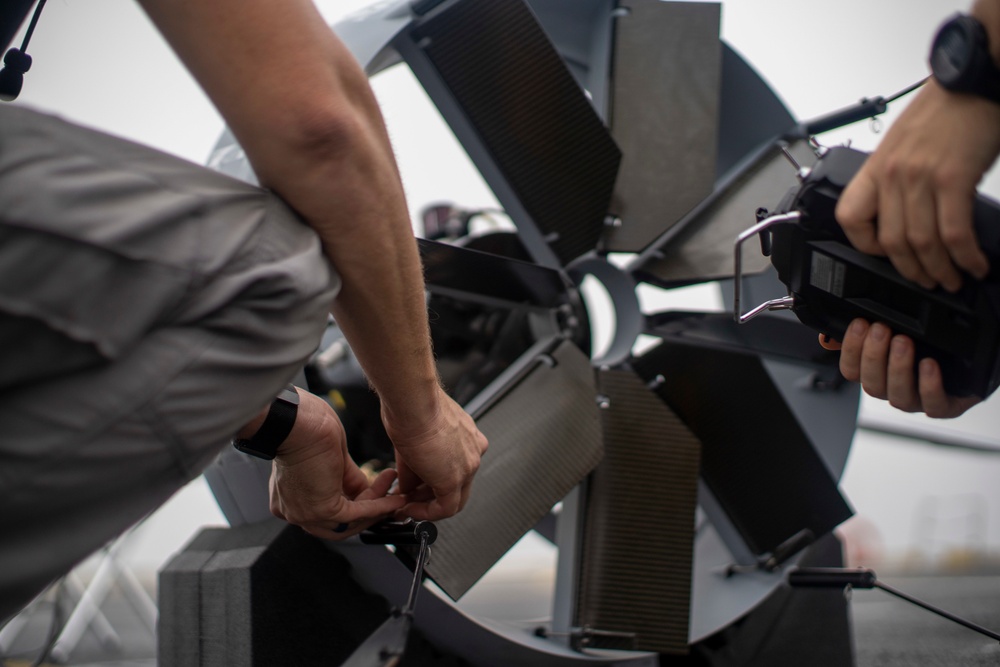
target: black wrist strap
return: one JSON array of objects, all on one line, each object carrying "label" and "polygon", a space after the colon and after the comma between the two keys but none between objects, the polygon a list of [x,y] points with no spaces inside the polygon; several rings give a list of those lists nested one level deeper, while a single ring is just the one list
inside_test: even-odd
[{"label": "black wrist strap", "polygon": [[279,448],[288,436],[294,426],[300,398],[294,385],[288,385],[272,402],[266,417],[256,433],[249,439],[233,438],[233,446],[240,451],[264,459],[270,460],[274,458]]}]

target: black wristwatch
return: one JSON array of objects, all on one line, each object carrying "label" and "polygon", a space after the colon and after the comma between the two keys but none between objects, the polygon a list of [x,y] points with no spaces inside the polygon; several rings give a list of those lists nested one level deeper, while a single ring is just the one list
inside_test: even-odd
[{"label": "black wristwatch", "polygon": [[278,449],[288,436],[294,426],[300,398],[294,385],[288,385],[272,402],[266,417],[256,433],[249,439],[234,438],[232,444],[237,450],[263,459],[270,460],[274,459]]},{"label": "black wristwatch", "polygon": [[929,59],[933,76],[945,88],[952,91],[973,94],[1000,103],[1000,71],[990,54],[987,33],[982,23],[972,16],[957,14],[942,25],[933,41]]}]

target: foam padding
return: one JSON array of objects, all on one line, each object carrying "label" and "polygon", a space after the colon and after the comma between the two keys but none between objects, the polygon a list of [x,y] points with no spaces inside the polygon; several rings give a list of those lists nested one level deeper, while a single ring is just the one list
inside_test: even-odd
[{"label": "foam padding", "polygon": [[202,531],[161,570],[159,578],[160,605],[157,664],[163,667],[210,667],[294,665],[312,666],[341,664],[362,641],[389,615],[389,606],[383,598],[364,592],[350,576],[350,567],[346,560],[297,528],[276,519],[234,528],[209,528]]}]

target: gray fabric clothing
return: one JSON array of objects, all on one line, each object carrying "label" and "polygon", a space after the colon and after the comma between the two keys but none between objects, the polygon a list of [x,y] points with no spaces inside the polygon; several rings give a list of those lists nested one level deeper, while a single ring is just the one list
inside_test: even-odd
[{"label": "gray fabric clothing", "polygon": [[210,463],[228,441],[298,371],[319,342],[340,280],[322,253],[318,237],[272,193],[168,155],[21,108],[0,106],[0,621],[14,613],[55,578],[155,508]]}]

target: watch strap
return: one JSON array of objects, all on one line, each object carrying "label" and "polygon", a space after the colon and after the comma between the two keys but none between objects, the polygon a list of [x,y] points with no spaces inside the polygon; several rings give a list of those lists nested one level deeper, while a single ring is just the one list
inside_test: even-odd
[{"label": "watch strap", "polygon": [[272,402],[269,408],[268,413],[258,430],[251,438],[245,439],[234,438],[232,442],[235,448],[244,453],[268,460],[272,460],[276,455],[277,451],[286,439],[294,426],[300,398],[294,385],[288,385]]}]

